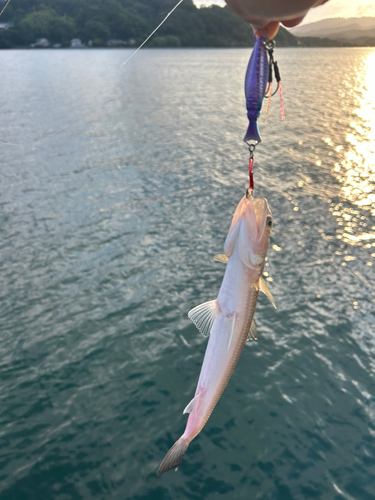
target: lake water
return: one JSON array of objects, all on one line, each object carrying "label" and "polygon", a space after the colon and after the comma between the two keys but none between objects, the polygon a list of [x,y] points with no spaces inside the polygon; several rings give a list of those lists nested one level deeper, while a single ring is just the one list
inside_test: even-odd
[{"label": "lake water", "polygon": [[[269,120],[259,119],[263,140],[255,155],[255,195],[267,197],[275,219],[265,274],[278,307],[275,311],[264,295],[259,299],[256,315],[259,341],[246,346],[230,382],[202,433],[192,442],[179,469],[157,479],[156,470],[165,453],[184,430],[187,417],[181,413],[193,395],[207,343],[186,317],[192,307],[217,296],[225,267],[211,258],[222,250],[232,213],[246,189],[248,153],[242,139],[247,125],[243,91],[243,79],[250,50],[142,50],[121,72],[116,72],[130,52],[126,50],[1,51],[0,140],[23,146],[0,145],[0,500],[125,500],[308,500],[375,500],[375,50],[346,49],[276,49],[283,82],[286,121],[280,121],[278,96],[273,96]],[[38,140],[64,127],[60,133]],[[91,99],[107,84],[96,100]]]}]

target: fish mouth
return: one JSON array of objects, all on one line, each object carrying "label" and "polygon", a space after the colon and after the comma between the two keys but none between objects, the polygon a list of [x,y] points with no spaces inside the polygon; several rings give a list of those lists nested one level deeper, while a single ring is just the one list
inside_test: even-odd
[{"label": "fish mouth", "polygon": [[248,191],[237,207],[229,229],[228,237],[242,218],[245,220],[245,224],[250,243],[255,244],[260,241],[266,232],[267,222],[271,216],[271,212],[267,200],[264,198],[258,198],[254,200],[251,195],[251,192]]},{"label": "fish mouth", "polygon": [[269,243],[270,228],[272,224],[271,211],[265,198],[259,198],[254,200],[249,191],[242,199],[238,205],[232,219],[227,238],[224,245],[224,251],[227,257],[231,256],[235,248],[237,242],[241,261],[248,267],[252,269],[260,269],[264,262]]}]

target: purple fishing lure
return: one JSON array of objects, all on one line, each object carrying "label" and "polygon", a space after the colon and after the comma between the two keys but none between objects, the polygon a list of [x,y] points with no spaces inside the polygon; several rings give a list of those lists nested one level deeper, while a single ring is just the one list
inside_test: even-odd
[{"label": "purple fishing lure", "polygon": [[245,142],[252,141],[260,144],[261,140],[258,128],[257,122],[261,109],[267,86],[268,76],[268,58],[266,46],[267,38],[263,36],[258,36],[256,40],[248,65],[245,78],[245,90],[247,114],[249,121],[249,125],[244,140]]}]

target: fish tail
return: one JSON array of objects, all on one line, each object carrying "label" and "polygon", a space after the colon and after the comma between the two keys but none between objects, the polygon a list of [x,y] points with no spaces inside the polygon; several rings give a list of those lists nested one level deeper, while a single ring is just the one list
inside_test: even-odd
[{"label": "fish tail", "polygon": [[177,468],[183,460],[185,452],[189,444],[189,441],[181,436],[175,443],[167,453],[160,465],[157,474],[158,477],[169,470],[173,468]]},{"label": "fish tail", "polygon": [[249,125],[246,134],[244,138],[244,142],[252,141],[256,141],[257,143],[261,143],[261,138],[259,133],[257,121],[253,119],[249,119]]}]

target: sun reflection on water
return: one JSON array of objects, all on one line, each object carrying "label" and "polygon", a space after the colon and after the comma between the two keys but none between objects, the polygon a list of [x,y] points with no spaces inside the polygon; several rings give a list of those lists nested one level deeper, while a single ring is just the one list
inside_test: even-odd
[{"label": "sun reflection on water", "polygon": [[[358,106],[354,112],[355,117],[350,124],[346,137],[346,146],[336,146],[336,153],[345,152],[342,161],[335,163],[333,171],[341,184],[341,196],[352,203],[352,207],[348,207],[341,203],[332,208],[332,215],[336,217],[339,227],[338,232],[338,238],[350,244],[363,244],[367,247],[375,246],[375,226],[368,226],[368,215],[375,216],[375,93],[374,89],[375,75],[375,51],[368,55],[364,61],[363,72],[358,74],[356,84],[357,88],[354,89],[355,102]],[[363,215],[366,211],[367,218]]]}]

